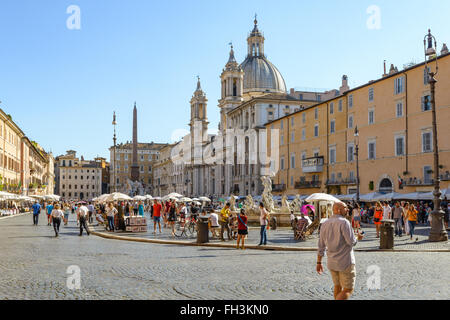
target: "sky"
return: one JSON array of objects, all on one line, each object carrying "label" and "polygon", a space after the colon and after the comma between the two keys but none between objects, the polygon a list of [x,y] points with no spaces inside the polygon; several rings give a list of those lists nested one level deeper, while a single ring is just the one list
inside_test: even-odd
[{"label": "sky", "polygon": [[[262,0],[226,0],[161,0],[1,0],[0,5],[0,106],[21,128],[29,138],[57,156],[72,148],[89,160],[100,155],[108,159],[113,136],[112,115],[114,110],[117,115],[117,137],[119,143],[132,140],[132,106],[137,102],[139,142],[172,142],[188,128],[190,108],[189,102],[195,89],[198,75],[208,99],[208,115],[211,131],[216,130],[219,122],[220,75],[228,59],[230,40],[234,46],[236,59],[242,63],[247,52],[246,37],[252,29],[256,12],[260,31],[265,32],[265,55],[281,72],[288,88],[337,89],[341,84],[341,75],[348,74],[350,87],[355,87],[381,77],[383,70],[383,59],[401,69],[405,63],[423,61],[423,39],[429,27],[437,39],[439,51],[443,43],[450,43],[449,0],[415,1],[348,0],[344,1]],[[79,8],[79,21],[75,11],[67,11],[73,4]]]}]

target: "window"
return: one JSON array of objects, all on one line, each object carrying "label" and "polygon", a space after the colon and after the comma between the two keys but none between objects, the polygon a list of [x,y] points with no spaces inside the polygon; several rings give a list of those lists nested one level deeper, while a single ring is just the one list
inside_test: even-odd
[{"label": "window", "polygon": [[401,102],[397,102],[396,107],[396,117],[402,117],[403,115],[403,103]]},{"label": "window", "polygon": [[321,100],[321,96],[319,93],[317,96],[317,101],[320,102]]},{"label": "window", "polygon": [[283,120],[281,120],[280,123],[280,129],[283,129],[284,128],[283,124]]},{"label": "window", "polygon": [[306,140],[306,131],[304,127],[302,130],[302,140]]},{"label": "window", "polygon": [[302,160],[305,160],[306,158],[306,153],[304,150],[302,153]]},{"label": "window", "polygon": [[404,137],[402,136],[400,136],[395,138],[396,144],[396,156],[400,156],[404,155]]},{"label": "window", "polygon": [[348,144],[347,149],[347,160],[348,162],[352,162],[354,159],[354,145],[352,144]]},{"label": "window", "polygon": [[303,113],[302,116],[302,123],[304,124],[306,121],[306,113]]},{"label": "window", "polygon": [[370,111],[369,109],[368,118],[368,122],[369,124],[373,124],[374,122],[374,111],[372,108]]},{"label": "window", "polygon": [[303,94],[299,94],[299,100],[303,100]]},{"label": "window", "polygon": [[335,173],[331,173],[331,179],[329,179],[333,182],[337,181],[336,180],[335,175]]},{"label": "window", "polygon": [[315,111],[315,118],[317,121],[318,117],[318,108],[315,108],[314,113]]},{"label": "window", "polygon": [[280,145],[284,145],[284,135],[280,135]]},{"label": "window", "polygon": [[348,98],[349,109],[350,108],[354,107],[353,106],[353,95],[350,95]]},{"label": "window", "polygon": [[330,125],[330,132],[331,134],[335,133],[335,120],[331,120]]},{"label": "window", "polygon": [[332,101],[330,104],[330,114],[334,114],[334,104]]},{"label": "window", "polygon": [[374,142],[369,142],[368,145],[368,159],[372,160],[375,159],[376,159],[376,143]]},{"label": "window", "polygon": [[329,163],[331,164],[335,164],[336,162],[336,151],[335,147],[331,148],[330,147],[329,154]]},{"label": "window", "polygon": [[432,133],[430,132],[423,132],[422,135],[422,152],[431,152],[433,151],[432,142]]},{"label": "window", "polygon": [[291,156],[291,168],[294,169],[295,169],[295,153],[292,153]]},{"label": "window", "polygon": [[280,162],[280,169],[283,170],[284,170],[284,159],[285,161],[284,157],[281,157]]},{"label": "window", "polygon": [[294,117],[292,117],[291,120],[291,125],[293,128],[294,124]]},{"label": "window", "polygon": [[356,180],[355,179],[354,171],[350,171],[349,174],[349,179],[352,181]]},{"label": "window", "polygon": [[296,132],[291,132],[291,142],[294,142],[295,138],[295,134],[294,133]]},{"label": "window", "polygon": [[429,83],[429,76],[430,68],[428,67],[427,66],[424,70],[423,81],[424,79],[424,85],[428,85]]},{"label": "window", "polygon": [[349,115],[348,120],[348,128],[353,128],[353,115]]},{"label": "window", "polygon": [[431,96],[429,95],[427,95],[422,97],[421,105],[422,107],[422,111],[427,111],[431,110]]},{"label": "window", "polygon": [[403,93],[404,89],[404,76],[395,79],[395,94],[398,94]]},{"label": "window", "polygon": [[374,101],[374,88],[370,88],[369,91],[368,97],[369,101],[370,102]]},{"label": "window", "polygon": [[432,170],[431,166],[425,166],[423,167],[424,179],[424,183],[431,183],[432,179]]},{"label": "window", "polygon": [[314,129],[314,137],[318,137],[319,135],[319,125],[317,124],[315,124]]},{"label": "window", "polygon": [[294,178],[295,177],[291,176],[291,183],[290,181],[292,187],[294,184]]},{"label": "window", "polygon": [[341,98],[338,103],[338,108],[339,112],[342,112],[343,108],[343,103]]}]

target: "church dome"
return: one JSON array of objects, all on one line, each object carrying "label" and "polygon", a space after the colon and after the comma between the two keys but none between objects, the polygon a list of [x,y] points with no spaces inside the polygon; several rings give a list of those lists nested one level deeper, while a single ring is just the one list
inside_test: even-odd
[{"label": "church dome", "polygon": [[277,92],[286,93],[286,84],[279,70],[269,61],[263,56],[248,56],[241,65],[241,67],[244,72],[244,78],[243,82],[244,92],[260,91],[267,92]]},{"label": "church dome", "polygon": [[264,53],[264,43],[265,39],[263,33],[259,31],[256,17],[255,15],[254,27],[247,39],[248,45],[248,52],[247,57],[240,66],[244,72],[243,84],[244,92],[273,92],[286,93],[286,84],[281,74],[275,66],[269,61],[267,59]]}]

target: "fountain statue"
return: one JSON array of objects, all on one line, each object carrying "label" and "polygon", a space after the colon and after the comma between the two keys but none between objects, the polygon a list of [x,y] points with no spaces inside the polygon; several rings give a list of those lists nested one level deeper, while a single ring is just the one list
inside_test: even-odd
[{"label": "fountain statue", "polygon": [[235,200],[235,196],[232,194],[230,197],[230,202],[229,200],[230,206],[230,211],[236,211]]},{"label": "fountain statue", "polygon": [[261,179],[264,189],[262,196],[262,201],[266,209],[269,213],[274,211],[275,208],[274,205],[273,197],[271,192],[272,190],[272,181],[270,176],[262,176]]},{"label": "fountain statue", "polygon": [[128,178],[127,181],[127,188],[126,193],[131,196],[140,195],[144,195],[144,189],[141,182],[137,181],[133,182],[132,180]]},{"label": "fountain statue", "polygon": [[286,194],[283,194],[281,203],[281,207],[280,212],[283,213],[290,213],[291,209],[289,202],[288,202]]},{"label": "fountain statue", "polygon": [[244,203],[244,209],[246,213],[246,215],[258,215],[260,214],[257,206],[254,201],[252,196],[250,195],[248,195]]},{"label": "fountain statue", "polygon": [[303,203],[301,199],[300,200],[300,195],[297,195],[295,199],[291,202],[291,210],[294,210],[295,213],[301,212],[302,204]]}]

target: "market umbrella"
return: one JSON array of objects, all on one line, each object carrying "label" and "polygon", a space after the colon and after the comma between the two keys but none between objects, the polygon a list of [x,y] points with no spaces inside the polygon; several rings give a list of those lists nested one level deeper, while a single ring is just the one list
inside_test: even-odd
[{"label": "market umbrella", "polygon": [[337,198],[344,201],[356,201],[356,194],[348,194],[346,195],[337,195],[336,198]]},{"label": "market umbrella", "polygon": [[382,194],[373,198],[374,201],[389,201],[393,199],[399,195],[401,194],[394,192],[386,194]]},{"label": "market umbrella", "polygon": [[307,202],[320,201],[340,202],[342,202],[342,201],[331,195],[323,193],[315,193],[305,199]]},{"label": "market umbrella", "polygon": [[132,198],[125,194],[117,192],[110,194],[106,199],[106,201],[120,201],[133,200]]},{"label": "market umbrella", "polygon": [[205,197],[200,197],[199,199],[200,201],[211,202],[211,200],[209,198]]},{"label": "market umbrella", "polygon": [[174,192],[175,193],[171,193],[166,196],[170,198],[172,197],[173,198],[179,198],[184,196],[178,193]]},{"label": "market umbrella", "polygon": [[97,197],[95,201],[99,202],[103,202],[107,200],[106,199],[111,195],[109,194],[104,194],[102,195],[98,197]]},{"label": "market umbrella", "polygon": [[154,198],[150,195],[147,195],[144,197],[148,200],[152,200]]},{"label": "market umbrella", "polygon": [[378,197],[383,195],[382,194],[377,192],[371,192],[373,193],[365,194],[360,196],[360,201],[365,202],[373,202],[378,200],[374,200]]},{"label": "market umbrella", "polygon": [[200,199],[196,198],[192,198],[193,201],[200,201]]},{"label": "market umbrella", "polygon": [[194,200],[187,197],[183,197],[179,199],[176,201],[183,202],[191,202]]},{"label": "market umbrella", "polygon": [[142,201],[146,200],[147,198],[145,196],[135,195],[137,196],[133,197],[133,200]]}]

